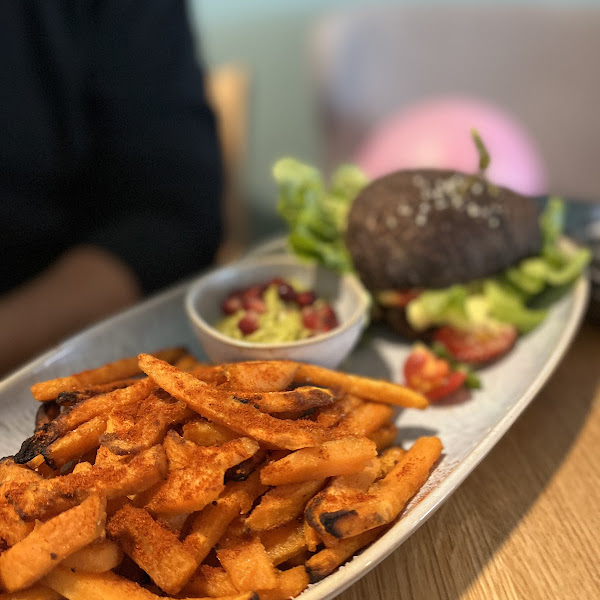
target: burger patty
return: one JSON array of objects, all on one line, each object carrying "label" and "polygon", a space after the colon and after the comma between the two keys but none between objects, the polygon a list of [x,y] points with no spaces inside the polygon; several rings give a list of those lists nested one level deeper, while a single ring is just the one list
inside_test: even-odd
[{"label": "burger patty", "polygon": [[492,185],[480,176],[473,176],[449,170],[428,169],[399,171],[375,180],[360,192],[350,209],[346,234],[346,243],[359,276],[369,290],[420,288],[439,288],[496,274],[523,258],[539,253],[541,246],[541,235],[538,222],[539,210],[535,201],[502,187]]}]

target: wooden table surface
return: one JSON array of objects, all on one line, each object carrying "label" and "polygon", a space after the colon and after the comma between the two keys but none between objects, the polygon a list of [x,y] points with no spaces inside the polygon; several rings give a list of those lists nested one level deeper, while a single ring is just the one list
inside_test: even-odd
[{"label": "wooden table surface", "polygon": [[566,356],[551,379],[518,420],[485,459],[436,513],[395,552],[358,582],[339,596],[338,600],[427,600],[446,599],[475,600],[600,599],[600,326],[588,323],[583,325]]}]

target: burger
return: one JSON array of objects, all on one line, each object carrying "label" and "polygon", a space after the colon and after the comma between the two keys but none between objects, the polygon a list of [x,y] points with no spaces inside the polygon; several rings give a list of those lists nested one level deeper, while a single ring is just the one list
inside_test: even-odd
[{"label": "burger", "polygon": [[279,187],[278,211],[289,225],[289,245],[293,252],[339,271],[354,271],[371,293],[377,313],[397,332],[408,338],[421,338],[442,345],[454,359],[480,365],[497,358],[509,350],[519,335],[536,327],[546,316],[544,301],[550,288],[559,289],[567,285],[582,272],[589,259],[589,251],[581,248],[574,251],[564,248],[561,236],[565,205],[557,198],[550,199],[543,211],[537,200],[489,182],[484,174],[490,159],[477,137],[481,158],[478,172],[470,174],[449,170],[428,169],[400,170],[369,182],[360,170],[348,164],[334,172],[328,187],[317,169],[291,159],[283,159],[274,166],[274,175]]}]

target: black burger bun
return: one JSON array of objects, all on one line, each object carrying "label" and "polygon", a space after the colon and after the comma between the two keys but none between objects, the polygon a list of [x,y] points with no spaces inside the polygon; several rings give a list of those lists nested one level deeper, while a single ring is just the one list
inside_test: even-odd
[{"label": "black burger bun", "polygon": [[418,288],[441,288],[496,274],[524,258],[539,253],[541,246],[541,235],[538,222],[539,208],[534,199],[520,195],[508,189],[491,184],[481,176],[465,174],[450,170],[422,169],[398,171],[377,179],[364,188],[354,201],[349,213],[346,241],[354,266],[366,287],[372,291]]}]

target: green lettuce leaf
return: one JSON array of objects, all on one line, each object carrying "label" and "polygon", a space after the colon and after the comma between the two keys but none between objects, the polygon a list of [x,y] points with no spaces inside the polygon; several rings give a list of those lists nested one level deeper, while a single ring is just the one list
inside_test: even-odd
[{"label": "green lettuce leaf", "polygon": [[490,316],[501,322],[514,325],[520,333],[525,333],[538,326],[546,317],[548,311],[541,309],[531,309],[526,306],[523,301],[515,291],[509,287],[503,285],[497,280],[489,279],[484,284],[484,295],[488,302]]},{"label": "green lettuce leaf", "polygon": [[330,185],[327,189],[318,169],[291,158],[285,158],[278,161],[273,168],[273,176],[278,186],[278,198],[277,211],[287,224],[289,229],[288,243],[292,251],[301,257],[318,261],[322,265],[340,272],[353,271],[353,266],[344,239],[348,212],[354,198],[368,182],[366,177],[356,166],[344,165],[337,169],[332,177]]}]

